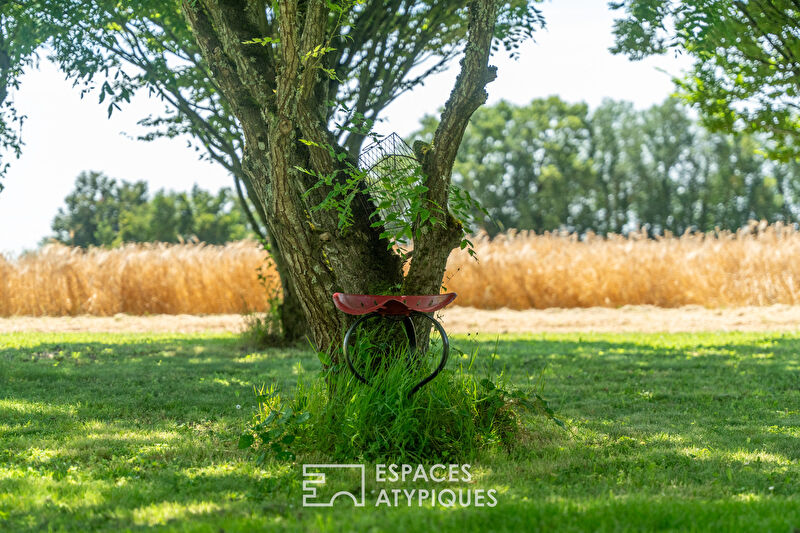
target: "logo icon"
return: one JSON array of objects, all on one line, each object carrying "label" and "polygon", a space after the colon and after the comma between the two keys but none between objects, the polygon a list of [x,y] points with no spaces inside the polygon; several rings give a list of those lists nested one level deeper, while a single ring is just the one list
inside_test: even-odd
[{"label": "logo icon", "polygon": [[[340,496],[346,496],[352,499],[356,507],[365,507],[365,468],[363,464],[304,464],[303,469],[303,475],[304,479],[302,485],[304,507],[332,507],[336,499]],[[335,493],[326,501],[324,497],[318,495],[318,489],[322,489],[327,484],[327,475],[335,475],[334,480],[338,474],[347,470],[353,470],[360,473],[360,488],[352,492],[343,490]],[[358,498],[354,492],[358,493]]]}]

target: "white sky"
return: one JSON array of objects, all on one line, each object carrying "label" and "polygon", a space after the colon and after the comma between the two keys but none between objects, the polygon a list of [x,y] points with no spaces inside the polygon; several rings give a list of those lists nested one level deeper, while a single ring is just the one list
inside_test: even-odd
[{"label": "white sky", "polygon": [[[136,120],[162,109],[160,102],[148,99],[144,94],[133,99],[131,104],[107,119],[106,106],[97,104],[97,94],[88,94],[81,101],[79,90],[71,87],[54,65],[43,61],[38,70],[31,69],[23,76],[21,89],[14,100],[18,110],[28,117],[23,128],[23,157],[13,162],[4,184],[6,188],[0,195],[0,252],[17,253],[24,249],[34,248],[43,237],[51,233],[50,224],[79,173],[85,170],[101,171],[114,178],[129,180],[147,180],[152,191],[162,188],[187,191],[194,183],[211,190],[233,185],[231,179],[219,165],[198,161],[196,152],[187,148],[187,139],[162,140],[146,143],[133,140],[122,134],[140,132]],[[608,9],[604,0],[555,0],[542,5],[548,28],[538,33],[535,43],[526,43],[517,62],[499,54],[491,62],[498,67],[498,78],[488,86],[489,104],[503,99],[522,105],[534,98],[557,95],[570,102],[584,101],[595,107],[605,98],[632,101],[640,109],[661,101],[674,90],[669,75],[677,75],[688,63],[682,58],[654,58],[639,62],[629,62],[625,57],[612,55],[608,50],[613,41],[611,30],[614,15]],[[395,131],[404,136],[417,129],[421,117],[440,108],[448,97],[457,73],[455,66],[395,101],[384,114],[385,121],[376,128],[383,133]]]}]

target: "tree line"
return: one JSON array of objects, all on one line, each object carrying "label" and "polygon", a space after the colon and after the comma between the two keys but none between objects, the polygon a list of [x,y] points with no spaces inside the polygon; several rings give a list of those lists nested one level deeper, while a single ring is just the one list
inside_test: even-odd
[{"label": "tree line", "polygon": [[[568,103],[555,96],[520,105],[503,102],[477,110],[467,129],[453,169],[454,180],[479,201],[487,213],[475,212],[475,217],[491,236],[511,227],[522,230],[624,233],[644,226],[653,234],[739,229],[752,219],[793,223],[800,211],[800,165],[795,161],[781,162],[764,156],[770,144],[756,133],[713,133],[704,128],[678,100],[671,98],[641,111],[628,102],[606,100],[593,111],[584,103]],[[230,189],[224,188],[215,195],[196,187],[186,194],[161,190],[148,198],[147,183],[118,181],[90,171],[78,177],[75,188],[53,222],[54,239],[75,246],[112,246],[127,242],[180,242],[194,239],[215,244],[240,239],[253,234],[248,230],[246,214]],[[424,117],[422,130],[413,137],[429,138],[436,126],[436,119]]]},{"label": "tree line", "polygon": [[98,246],[115,246],[128,242],[163,242],[172,243],[194,241],[216,244],[242,239],[252,234],[247,227],[243,211],[229,188],[222,188],[216,193],[207,192],[196,185],[188,193],[160,190],[150,196],[147,183],[143,181],[131,182],[113,179],[97,172],[84,172],[77,177],[74,190],[66,197],[65,207],[60,209],[52,223],[53,239],[64,244],[81,247]]},{"label": "tree line", "polygon": [[[577,232],[624,233],[644,226],[654,234],[741,228],[751,219],[793,222],[800,211],[800,164],[795,160],[781,162],[765,157],[771,144],[756,133],[715,133],[704,128],[676,98],[639,111],[629,102],[607,100],[591,111],[585,103],[568,103],[554,96],[519,106],[504,101],[477,109],[466,132],[453,168],[454,180],[479,200],[488,213],[482,226],[492,235],[508,228],[542,231],[564,230]],[[428,137],[436,126],[435,118],[426,117],[417,136]]]}]

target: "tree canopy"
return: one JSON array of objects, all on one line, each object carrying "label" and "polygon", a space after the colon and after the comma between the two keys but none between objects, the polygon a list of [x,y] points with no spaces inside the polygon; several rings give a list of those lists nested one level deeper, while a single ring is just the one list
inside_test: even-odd
[{"label": "tree canopy", "polygon": [[[0,4],[0,74],[14,88],[24,67],[30,65],[36,52],[42,50],[73,80],[107,107],[109,114],[131,100],[131,96],[142,89],[165,103],[163,114],[142,118],[141,123],[147,130],[139,137],[144,140],[188,134],[194,139],[198,153],[223,165],[238,180],[248,180],[241,168],[243,135],[187,25],[180,4],[172,0],[119,1],[113,0],[36,0],[20,1],[8,0]],[[426,78],[447,68],[461,51],[467,30],[466,7],[458,2],[395,0],[376,9],[355,3],[338,24],[346,35],[325,58],[329,74],[327,94],[339,104],[330,108],[328,121],[342,125],[378,120],[382,110],[403,93],[423,83]],[[514,0],[500,4],[493,45],[512,53],[545,22],[532,1]],[[276,21],[263,2],[264,17],[249,40],[251,48],[271,48]],[[365,137],[358,128],[342,127],[338,129],[338,141],[356,157]],[[9,101],[6,108],[11,112],[14,105]],[[0,122],[8,126],[10,116]]]},{"label": "tree canopy", "polygon": [[612,51],[626,54],[635,60],[649,55],[670,53],[687,54],[693,61],[692,69],[678,83],[682,95],[700,110],[706,124],[715,130],[761,132],[767,134],[772,142],[768,147],[772,156],[785,160],[800,156],[800,52],[800,4],[795,0],[716,0],[704,2],[692,2],[677,0],[625,0],[612,2],[610,6],[621,11],[621,17],[615,24],[616,45]]}]

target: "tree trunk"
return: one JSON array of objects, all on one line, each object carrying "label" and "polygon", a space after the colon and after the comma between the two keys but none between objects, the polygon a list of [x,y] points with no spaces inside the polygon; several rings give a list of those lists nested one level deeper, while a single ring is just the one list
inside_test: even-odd
[{"label": "tree trunk", "polygon": [[279,305],[278,315],[281,323],[281,327],[284,340],[292,342],[302,339],[307,331],[306,322],[293,284],[287,270],[286,264],[281,251],[267,230],[268,224],[266,214],[260,202],[255,205],[259,220],[257,221],[250,211],[239,182],[244,182],[250,198],[257,198],[249,176],[247,176],[239,165],[234,171],[234,179],[240,203],[253,229],[269,248],[270,255],[274,262],[281,284],[282,301]]},{"label": "tree trunk", "polygon": [[[365,293],[385,293],[402,284],[405,294],[438,294],[449,253],[462,237],[462,225],[448,212],[443,226],[430,225],[417,232],[408,279],[403,279],[402,260],[379,235],[383,228],[372,227],[374,206],[366,192],[359,192],[353,201],[351,224],[341,229],[337,211],[315,209],[333,189],[327,186],[316,187],[322,175],[344,180],[347,162],[356,164],[338,144],[328,128],[328,87],[326,75],[320,70],[321,56],[314,52],[332,41],[330,3],[323,0],[279,0],[277,25],[279,46],[255,46],[242,43],[262,35],[266,3],[239,0],[184,0],[183,6],[188,22],[203,54],[243,130],[245,143],[242,166],[265,213],[269,232],[282,255],[286,269],[307,322],[307,330],[318,349],[330,353],[332,361],[337,362],[342,333],[352,319],[335,309],[331,296],[334,292]],[[494,78],[494,69],[487,66],[496,10],[495,0],[477,0],[470,5],[469,39],[461,71],[431,146],[421,162],[428,190],[425,200],[446,209],[452,166],[465,128],[473,111],[486,100],[485,85]]]}]

